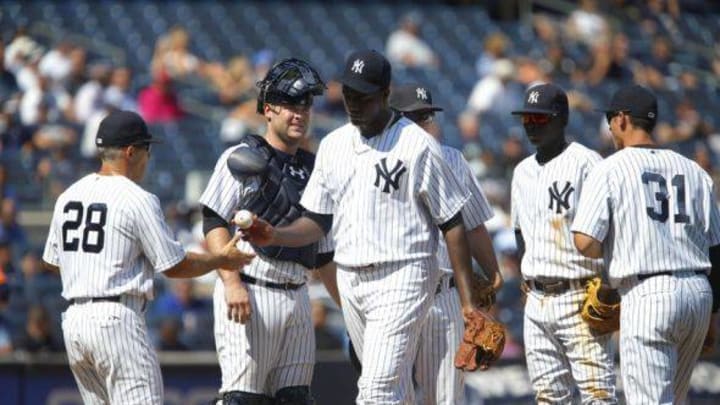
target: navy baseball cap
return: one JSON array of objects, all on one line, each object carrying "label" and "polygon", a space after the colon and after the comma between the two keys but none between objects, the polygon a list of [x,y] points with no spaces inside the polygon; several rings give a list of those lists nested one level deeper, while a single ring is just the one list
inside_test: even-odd
[{"label": "navy baseball cap", "polygon": [[101,121],[96,137],[96,146],[100,147],[115,146],[125,146],[146,143],[159,143],[160,141],[152,137],[144,120],[136,112],[118,110],[112,112]]},{"label": "navy baseball cap", "polygon": [[657,100],[654,94],[644,87],[637,85],[632,85],[617,91],[612,98],[609,106],[600,111],[607,113],[626,112],[629,116],[645,119],[655,123],[658,111]]},{"label": "navy baseball cap", "polygon": [[523,108],[512,112],[512,114],[518,115],[523,114],[547,114],[557,116],[567,116],[569,111],[568,100],[566,93],[562,88],[550,83],[545,83],[534,86],[528,89],[525,94],[525,100]]},{"label": "navy baseball cap", "polygon": [[346,60],[344,71],[339,81],[344,85],[358,92],[366,94],[371,94],[379,91],[382,89],[389,87],[391,79],[391,66],[388,60],[380,53],[374,50],[360,50],[350,54]]},{"label": "navy baseball cap", "polygon": [[390,107],[398,111],[403,112],[428,111],[441,111],[444,109],[432,103],[432,95],[430,91],[427,87],[416,84],[409,84],[396,87],[392,89],[389,99],[389,103]]}]

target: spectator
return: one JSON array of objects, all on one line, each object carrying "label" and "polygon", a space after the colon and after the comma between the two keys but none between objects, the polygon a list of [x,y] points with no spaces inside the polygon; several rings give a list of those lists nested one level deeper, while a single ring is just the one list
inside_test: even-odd
[{"label": "spectator", "polygon": [[140,113],[148,124],[175,122],[185,115],[179,103],[175,92],[172,86],[172,79],[165,71],[159,71],[154,77],[151,85],[142,90],[138,97],[138,108]]},{"label": "spectator", "polygon": [[17,350],[21,350],[33,353],[44,352],[60,352],[64,351],[63,345],[61,341],[53,335],[51,320],[46,310],[41,306],[32,306],[28,312],[26,326],[15,338],[13,342],[13,347]]},{"label": "spectator", "polygon": [[12,345],[11,330],[10,326],[3,316],[3,312],[7,306],[9,298],[9,293],[8,278],[0,267],[0,357],[13,351]]},{"label": "spectator", "polygon": [[185,344],[180,341],[181,324],[177,319],[170,317],[161,320],[159,330],[159,336],[158,349],[162,351],[186,351],[190,349]]},{"label": "spectator", "polygon": [[48,78],[43,76],[37,76],[37,86],[26,90],[23,95],[20,102],[20,120],[23,125],[39,125],[46,122],[55,123],[72,118],[72,97],[61,87],[53,86]]},{"label": "spectator", "polygon": [[19,265],[22,278],[21,282],[24,299],[26,303],[37,303],[42,301],[45,297],[56,296],[60,295],[62,288],[61,280],[58,274],[44,268],[41,261],[41,253],[34,249],[27,249],[20,260]]},{"label": "spectator", "polygon": [[426,42],[420,38],[420,31],[421,19],[419,15],[415,13],[409,13],[402,17],[399,29],[391,33],[388,39],[386,47],[386,54],[390,62],[396,65],[409,67],[432,68],[438,67],[439,61],[434,52]]},{"label": "spectator", "polygon": [[53,85],[64,86],[72,71],[72,63],[71,54],[74,47],[71,43],[65,40],[61,40],[55,47],[48,52],[40,59],[38,67],[40,74],[50,79]]},{"label": "spectator", "polygon": [[482,78],[493,73],[493,68],[495,62],[506,57],[506,50],[508,41],[506,36],[500,32],[494,32],[485,39],[483,46],[483,51],[476,63],[476,68],[479,78]]},{"label": "spectator", "polygon": [[580,0],[580,7],[573,11],[569,16],[567,22],[567,32],[570,37],[576,40],[591,46],[608,42],[610,35],[609,25],[604,16],[597,11],[597,4],[596,0]]},{"label": "spectator", "polygon": [[9,198],[5,198],[0,203],[0,233],[7,239],[8,243],[12,244],[14,249],[19,252],[26,250],[28,244],[28,240],[24,229],[20,225],[17,220],[18,211],[17,210],[17,204],[15,200]]},{"label": "spectator", "polygon": [[90,67],[89,80],[80,87],[77,92],[74,99],[74,106],[75,122],[85,125],[89,118],[104,107],[104,94],[109,83],[112,71],[111,67],[103,64],[98,64]]},{"label": "spectator", "polygon": [[515,76],[515,67],[512,61],[508,59],[502,59],[495,62],[493,69],[493,73],[479,80],[473,89],[468,100],[467,107],[472,111],[478,114],[482,114],[491,110],[499,114],[509,113],[518,102],[517,97],[513,96],[509,85]]},{"label": "spectator", "polygon": [[343,348],[343,338],[329,329],[327,323],[327,316],[328,308],[322,299],[314,299],[311,301],[312,313],[311,311],[312,320],[315,332],[316,344],[316,348],[319,350],[337,350]]},{"label": "spectator", "polygon": [[5,232],[0,231],[0,273],[7,277],[16,276],[14,261],[13,263],[13,247],[8,237],[3,233]]},{"label": "spectator", "polygon": [[109,85],[106,89],[103,97],[106,105],[110,105],[118,109],[128,111],[137,111],[137,104],[130,92],[130,88],[132,76],[131,70],[126,67],[119,67],[112,70]]}]

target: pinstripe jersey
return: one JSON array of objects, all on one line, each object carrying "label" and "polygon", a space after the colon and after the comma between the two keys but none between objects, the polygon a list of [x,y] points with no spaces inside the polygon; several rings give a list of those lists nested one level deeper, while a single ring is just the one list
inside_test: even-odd
[{"label": "pinstripe jersey", "polygon": [[597,275],[602,265],[600,260],[589,259],[583,256],[575,249],[570,229],[581,194],[585,193],[584,180],[592,168],[601,158],[597,153],[575,142],[569,144],[563,152],[541,166],[534,155],[527,157],[514,170],[511,192],[511,215],[513,228],[521,230],[526,246],[526,251],[522,258],[521,271],[526,279],[546,278],[581,279]]},{"label": "pinstripe jersey", "polygon": [[[206,188],[200,198],[200,203],[211,209],[221,217],[227,221],[231,219],[234,213],[240,207],[244,193],[253,192],[252,178],[244,185],[234,178],[227,166],[227,159],[234,150],[247,145],[242,142],[227,149],[218,160],[213,173]],[[258,254],[251,263],[243,268],[243,273],[269,281],[302,283],[305,279],[304,271],[307,269],[299,263],[272,259]],[[318,251],[322,253],[332,251],[332,238],[326,237],[321,240]],[[255,252],[250,244],[241,240],[237,247],[242,251]]]},{"label": "pinstripe jersey", "polygon": [[694,162],[673,151],[656,148],[628,147],[617,152],[598,165],[589,175],[572,230],[585,234],[604,242],[603,251],[609,270],[610,281],[615,285],[623,278],[634,275],[673,271],[703,270],[711,268],[708,253],[709,247],[720,244],[720,215],[715,199],[712,178]]},{"label": "pinstripe jersey", "polygon": [[407,118],[392,119],[382,133],[370,138],[363,137],[357,128],[349,123],[328,134],[320,143],[315,167],[300,203],[310,211],[325,214],[333,214],[333,229],[335,237],[335,262],[350,267],[358,267],[372,264],[426,258],[434,254],[438,246],[438,225],[446,222],[459,212],[468,197],[443,158],[440,146],[432,137]]},{"label": "pinstripe jersey", "polygon": [[183,260],[185,253],[181,245],[174,239],[166,223],[157,197],[143,189],[131,180],[123,176],[105,176],[94,173],[86,176],[72,185],[57,198],[43,257],[44,262],[60,267],[63,287],[62,296],[67,299],[129,294],[153,298],[153,273],[167,270]]},{"label": "pinstripe jersey", "polygon": [[[490,206],[478,182],[460,151],[456,149],[443,145],[441,147],[444,158],[451,170],[457,177],[466,190],[470,191],[470,196],[462,209],[463,220],[466,231],[473,230],[486,222],[494,215]],[[438,261],[440,269],[448,273],[453,273],[452,268],[446,244],[444,238],[440,238],[438,252]]]}]

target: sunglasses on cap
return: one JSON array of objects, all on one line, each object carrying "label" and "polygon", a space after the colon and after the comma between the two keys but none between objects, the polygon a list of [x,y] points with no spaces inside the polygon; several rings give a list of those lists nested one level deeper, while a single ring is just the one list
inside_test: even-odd
[{"label": "sunglasses on cap", "polygon": [[550,122],[552,116],[548,114],[529,113],[521,115],[521,120],[524,125],[529,125],[527,124],[536,125],[544,125]]},{"label": "sunglasses on cap", "polygon": [[405,117],[418,124],[423,124],[432,122],[434,117],[435,113],[434,111],[416,111],[412,112],[408,112],[402,113]]},{"label": "sunglasses on cap", "polygon": [[613,118],[617,116],[621,113],[627,113],[630,111],[624,110],[619,110],[615,111],[610,111],[606,112],[606,119],[609,126]]}]

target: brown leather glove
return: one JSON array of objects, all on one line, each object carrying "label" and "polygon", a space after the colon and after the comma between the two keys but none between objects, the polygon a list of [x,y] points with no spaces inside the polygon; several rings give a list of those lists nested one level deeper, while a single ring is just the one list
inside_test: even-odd
[{"label": "brown leather glove", "polygon": [[597,277],[588,281],[586,285],[586,297],[582,307],[581,314],[582,319],[589,325],[589,327],[600,334],[605,334],[617,331],[620,327],[620,298],[616,291],[603,284],[601,279]]},{"label": "brown leather glove", "polygon": [[483,308],[488,308],[494,304],[496,300],[496,291],[494,287],[494,283],[484,279],[484,278],[473,271],[470,278],[470,286],[473,303],[476,307]]},{"label": "brown leather glove", "polygon": [[465,325],[465,330],[462,342],[455,355],[454,364],[456,368],[466,371],[474,371],[478,369],[485,370],[500,357],[503,351],[505,342],[505,329],[502,324],[491,319],[480,310],[475,309],[471,310],[465,310],[463,313]]}]

